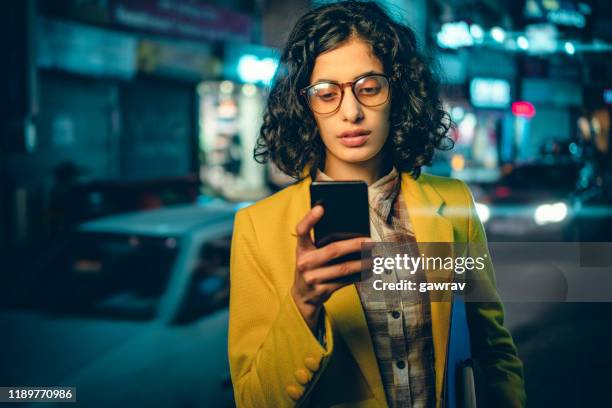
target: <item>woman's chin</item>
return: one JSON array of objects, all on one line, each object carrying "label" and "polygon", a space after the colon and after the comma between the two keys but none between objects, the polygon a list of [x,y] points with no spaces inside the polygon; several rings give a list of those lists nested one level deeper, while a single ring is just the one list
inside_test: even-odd
[{"label": "woman's chin", "polygon": [[349,151],[341,152],[344,154],[338,156],[341,160],[347,163],[354,164],[364,163],[369,161],[375,157],[376,153],[371,151],[371,149],[363,148],[354,148]]}]

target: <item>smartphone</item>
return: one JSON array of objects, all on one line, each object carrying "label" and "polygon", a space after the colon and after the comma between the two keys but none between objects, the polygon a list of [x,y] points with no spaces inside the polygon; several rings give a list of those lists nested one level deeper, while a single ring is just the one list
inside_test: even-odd
[{"label": "smartphone", "polygon": [[[311,207],[320,204],[324,209],[324,215],[314,227],[315,247],[322,247],[332,242],[359,237],[370,237],[370,230],[369,209],[367,184],[362,181],[316,181],[310,185]],[[334,259],[330,264],[334,264],[350,260],[361,259],[360,251]]]}]

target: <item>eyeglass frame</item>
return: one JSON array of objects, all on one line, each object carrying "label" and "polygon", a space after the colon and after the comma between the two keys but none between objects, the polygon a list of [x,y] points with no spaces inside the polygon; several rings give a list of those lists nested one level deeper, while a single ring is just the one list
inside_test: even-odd
[{"label": "eyeglass frame", "polygon": [[[360,105],[367,107],[375,107],[380,106],[388,102],[391,92],[391,83],[395,77],[380,73],[368,73],[360,76],[351,81],[342,83],[335,81],[321,81],[310,85],[301,89],[299,93],[305,97],[308,106],[313,112],[321,114],[329,114],[336,113],[340,108],[342,104],[345,93],[345,88],[350,86],[353,94]],[[326,83],[333,84],[339,86],[341,91],[341,96],[337,107],[332,111],[324,113],[314,111],[309,100],[307,93],[312,87]],[[354,87],[356,83],[365,78],[374,76],[382,77],[386,79],[389,89],[386,100],[380,103],[373,105],[367,105],[363,103],[356,94]]]}]

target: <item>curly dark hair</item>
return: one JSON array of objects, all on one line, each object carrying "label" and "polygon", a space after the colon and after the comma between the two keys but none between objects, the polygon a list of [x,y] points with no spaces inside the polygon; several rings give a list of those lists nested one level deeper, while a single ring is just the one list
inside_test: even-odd
[{"label": "curly dark hair", "polygon": [[368,43],[383,65],[386,74],[393,78],[391,82],[391,100],[390,133],[384,148],[398,171],[410,172],[416,179],[420,174],[422,166],[431,164],[435,149],[447,150],[453,147],[453,141],[446,136],[452,124],[449,116],[442,108],[438,91],[438,84],[426,59],[417,50],[415,34],[411,29],[394,21],[375,2],[345,1],[316,8],[301,17],[290,34],[285,48],[281,56],[279,69],[269,96],[254,154],[255,160],[260,163],[270,160],[283,172],[297,179],[304,178],[304,169],[309,166],[313,169],[321,167],[325,159],[325,147],[320,137],[313,114],[299,91],[309,84],[310,77],[317,56],[325,51],[332,50],[351,38],[356,37]]}]

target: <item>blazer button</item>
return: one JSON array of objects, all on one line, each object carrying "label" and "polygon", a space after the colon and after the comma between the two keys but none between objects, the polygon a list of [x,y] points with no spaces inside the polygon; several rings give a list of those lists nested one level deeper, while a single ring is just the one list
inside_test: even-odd
[{"label": "blazer button", "polygon": [[298,383],[302,385],[306,385],[310,380],[311,376],[310,372],[305,369],[299,369],[295,372],[295,376]]},{"label": "blazer button", "polygon": [[310,371],[315,372],[319,369],[320,365],[320,361],[317,359],[313,357],[307,357],[304,361],[305,365]]},{"label": "blazer button", "polygon": [[298,385],[292,384],[288,385],[287,384],[286,391],[287,393],[292,400],[296,401],[301,397],[303,393],[301,389]]}]

